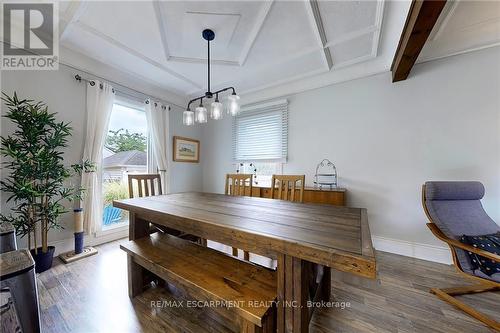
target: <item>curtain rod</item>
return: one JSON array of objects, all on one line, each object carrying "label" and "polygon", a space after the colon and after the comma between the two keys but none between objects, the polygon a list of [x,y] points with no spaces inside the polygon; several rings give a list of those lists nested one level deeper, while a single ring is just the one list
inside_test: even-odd
[{"label": "curtain rod", "polygon": [[[73,77],[79,82],[83,81],[87,82],[92,86],[96,85],[94,80],[93,80],[81,77],[78,73]],[[118,93],[122,95],[130,97],[137,100],[140,100],[137,96],[120,91],[116,90],[113,87],[113,93],[117,92]],[[146,104],[149,104],[149,98],[148,96],[146,100],[141,100],[143,102]],[[166,111],[166,106],[162,104],[162,109]],[[101,82],[100,86],[101,90],[103,87],[102,83]],[[155,107],[158,105],[157,102],[154,102]],[[169,110],[170,112],[171,108],[169,105]]]},{"label": "curtain rod", "polygon": [[[65,63],[59,62],[59,64],[64,66],[75,70],[76,71],[84,73],[92,77],[93,77],[109,82],[114,85],[117,86],[122,87],[126,89],[137,93],[141,95],[146,99],[149,98],[164,102],[164,103],[173,105],[181,109],[185,108],[184,107],[179,105],[172,102],[165,101],[164,99],[153,96],[129,87],[119,83],[99,76],[85,71],[81,69]],[[116,90],[121,94],[126,95],[136,99],[139,99],[139,97],[131,94],[125,93],[125,92],[121,90]],[[93,81],[90,79],[84,79],[87,81]],[[76,74],[75,77],[76,79]]]}]

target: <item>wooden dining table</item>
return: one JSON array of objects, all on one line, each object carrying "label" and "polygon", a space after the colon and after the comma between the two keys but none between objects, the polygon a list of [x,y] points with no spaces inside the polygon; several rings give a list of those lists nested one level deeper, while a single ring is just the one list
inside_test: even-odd
[{"label": "wooden dining table", "polygon": [[182,193],[129,199],[114,201],[113,205],[130,212],[129,239],[134,240],[149,235],[149,221],[161,225],[206,239],[214,241],[277,260],[277,274],[278,278],[277,323],[278,332],[308,332],[309,322],[316,307],[312,305],[330,301],[331,283],[331,268],[372,279],[376,277],[376,262],[369,229],[366,209],[336,206],[323,204],[308,204],[263,198],[226,196],[219,194],[195,192]]}]

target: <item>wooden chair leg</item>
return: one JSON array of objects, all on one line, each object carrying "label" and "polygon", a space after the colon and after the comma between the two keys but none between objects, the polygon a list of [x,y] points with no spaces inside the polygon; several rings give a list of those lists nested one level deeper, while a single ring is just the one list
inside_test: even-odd
[{"label": "wooden chair leg", "polygon": [[234,247],[232,247],[232,255],[238,257],[238,249]]},{"label": "wooden chair leg", "polygon": [[500,290],[499,286],[484,284],[475,284],[477,285],[458,287],[439,289],[443,292],[451,296],[458,295],[469,294],[474,293],[478,293],[490,291]]},{"label": "wooden chair leg", "polygon": [[244,251],[244,260],[249,261],[249,252],[248,251]]},{"label": "wooden chair leg", "polygon": [[460,301],[451,295],[457,295],[474,293],[494,290],[499,288],[497,286],[479,285],[471,286],[442,289],[434,288],[429,291],[434,294],[444,301],[452,305],[465,312],[476,319],[500,332],[500,323],[494,320],[464,303]]}]

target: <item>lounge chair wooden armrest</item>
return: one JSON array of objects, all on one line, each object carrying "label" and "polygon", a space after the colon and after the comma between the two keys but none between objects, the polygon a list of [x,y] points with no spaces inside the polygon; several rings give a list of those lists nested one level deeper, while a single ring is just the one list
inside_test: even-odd
[{"label": "lounge chair wooden armrest", "polygon": [[449,245],[467,251],[471,252],[497,262],[500,262],[500,255],[495,254],[487,251],[482,250],[477,248],[463,243],[457,240],[448,237],[440,230],[436,224],[432,223],[427,223],[428,227],[435,236],[439,239],[445,242]]}]

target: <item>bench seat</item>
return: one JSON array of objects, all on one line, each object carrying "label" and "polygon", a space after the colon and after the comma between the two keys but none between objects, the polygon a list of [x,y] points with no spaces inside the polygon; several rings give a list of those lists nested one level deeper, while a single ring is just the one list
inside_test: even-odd
[{"label": "bench seat", "polygon": [[[204,247],[168,234],[155,233],[150,236],[127,242],[121,245],[121,249],[127,252],[130,265],[137,265],[149,271],[173,285],[184,290],[191,297],[198,301],[215,301],[226,305],[227,310],[244,319],[245,331],[255,331],[251,326],[257,326],[256,331],[271,331],[274,325],[275,311],[273,304],[277,296],[277,279],[276,272],[265,268],[230,256],[210,248]],[[131,277],[134,272],[129,271],[129,282]]]}]

